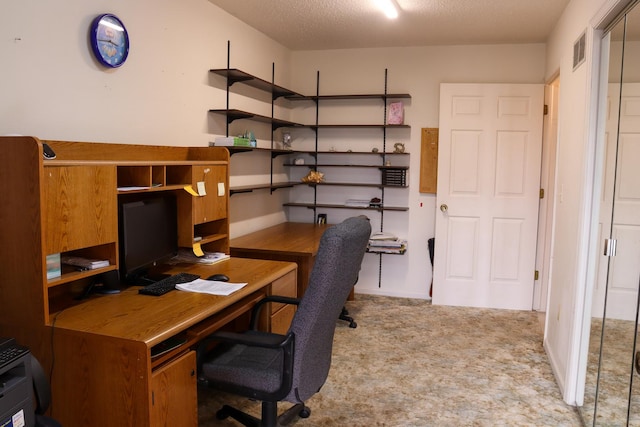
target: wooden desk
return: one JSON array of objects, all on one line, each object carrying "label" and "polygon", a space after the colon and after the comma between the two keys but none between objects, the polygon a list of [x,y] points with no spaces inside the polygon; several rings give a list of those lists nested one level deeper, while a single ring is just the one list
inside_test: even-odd
[{"label": "wooden desk", "polygon": [[[207,277],[214,273],[224,273],[234,282],[248,282],[244,288],[226,297],[175,291],[156,297],[137,294],[138,287],[132,287],[118,294],[93,297],[85,303],[68,308],[57,315],[53,330],[54,369],[52,379],[52,413],[64,426],[155,426],[164,425],[197,426],[196,362],[193,347],[204,337],[248,312],[257,300],[268,294],[289,288],[292,295],[295,291],[296,265],[292,263],[232,258],[214,265],[174,266],[168,272],[188,271]],[[185,340],[184,344],[161,356],[151,358],[151,348],[171,337],[179,337]],[[281,308],[274,305],[262,321],[277,324],[274,313]]]},{"label": "wooden desk", "polygon": [[[308,285],[310,274],[314,264],[321,237],[325,230],[331,226],[312,223],[302,223],[286,222],[236,238],[230,240],[230,252],[233,257],[254,258],[295,262],[298,266],[298,297],[302,296]],[[348,299],[353,300],[353,290]]]}]

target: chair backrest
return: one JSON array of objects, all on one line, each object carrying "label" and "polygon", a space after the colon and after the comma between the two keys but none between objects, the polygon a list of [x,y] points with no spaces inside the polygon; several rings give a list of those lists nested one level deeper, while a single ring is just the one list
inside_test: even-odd
[{"label": "chair backrest", "polygon": [[318,391],[326,380],[330,368],[333,339],[337,320],[352,288],[356,282],[371,231],[369,220],[363,216],[349,218],[326,230],[321,239],[315,262],[310,277],[309,284],[294,316],[290,329],[295,335],[293,382],[292,388],[285,400],[294,403],[306,400]]}]

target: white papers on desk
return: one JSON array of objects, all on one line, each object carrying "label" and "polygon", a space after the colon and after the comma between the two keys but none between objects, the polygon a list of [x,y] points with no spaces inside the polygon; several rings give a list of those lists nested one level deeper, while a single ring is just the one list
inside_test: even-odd
[{"label": "white papers on desk", "polygon": [[226,296],[231,294],[247,285],[247,283],[231,283],[219,281],[215,281],[200,279],[198,279],[191,282],[175,285],[176,289],[184,291]]}]

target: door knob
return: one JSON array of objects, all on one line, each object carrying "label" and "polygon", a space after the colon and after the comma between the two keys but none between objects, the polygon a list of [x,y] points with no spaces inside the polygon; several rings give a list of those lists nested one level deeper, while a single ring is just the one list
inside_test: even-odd
[{"label": "door knob", "polygon": [[441,204],[440,206],[440,210],[444,213],[446,213],[448,210],[448,206],[445,204]]}]

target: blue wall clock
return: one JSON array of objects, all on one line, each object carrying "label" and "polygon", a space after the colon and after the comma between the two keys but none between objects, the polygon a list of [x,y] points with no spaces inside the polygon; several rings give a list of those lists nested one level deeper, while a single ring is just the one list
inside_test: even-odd
[{"label": "blue wall clock", "polygon": [[90,33],[92,50],[97,60],[103,65],[107,67],[114,68],[121,66],[126,61],[129,50],[129,38],[127,30],[121,20],[112,14],[102,14],[95,18],[92,23]]}]

